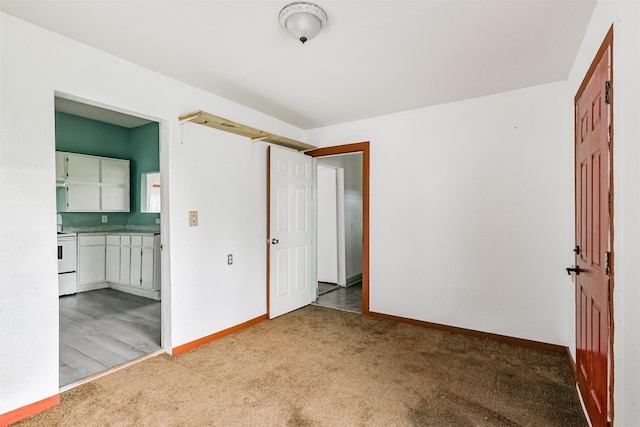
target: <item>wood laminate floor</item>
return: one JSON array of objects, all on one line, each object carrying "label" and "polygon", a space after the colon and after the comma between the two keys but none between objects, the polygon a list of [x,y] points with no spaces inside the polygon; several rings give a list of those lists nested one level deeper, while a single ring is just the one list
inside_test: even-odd
[{"label": "wood laminate floor", "polygon": [[64,386],[149,354],[160,349],[161,339],[160,302],[111,289],[102,289],[60,297],[59,302],[60,339],[60,387]]}]

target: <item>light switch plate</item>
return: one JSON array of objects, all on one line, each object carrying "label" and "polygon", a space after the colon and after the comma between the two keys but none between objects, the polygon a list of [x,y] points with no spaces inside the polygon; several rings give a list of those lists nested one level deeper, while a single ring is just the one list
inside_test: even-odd
[{"label": "light switch plate", "polygon": [[107,223],[108,221],[108,216],[106,215],[102,215],[101,219],[102,223]]},{"label": "light switch plate", "polygon": [[192,226],[198,226],[198,211],[189,211],[189,225]]}]

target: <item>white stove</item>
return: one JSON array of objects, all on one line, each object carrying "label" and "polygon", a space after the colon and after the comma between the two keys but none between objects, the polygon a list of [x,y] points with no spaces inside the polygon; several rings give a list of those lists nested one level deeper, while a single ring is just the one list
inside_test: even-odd
[{"label": "white stove", "polygon": [[58,267],[58,278],[59,296],[73,294],[77,291],[76,271],[77,257],[77,237],[76,233],[61,232],[61,219],[58,215],[57,251]]}]

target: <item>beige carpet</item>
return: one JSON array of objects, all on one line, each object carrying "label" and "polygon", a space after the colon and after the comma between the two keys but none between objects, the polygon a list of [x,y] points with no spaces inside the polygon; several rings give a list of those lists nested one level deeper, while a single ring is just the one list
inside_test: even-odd
[{"label": "beige carpet", "polygon": [[531,350],[493,341],[443,332],[316,306],[310,306],[274,320],[270,320],[177,356],[160,355],[61,394],[61,405],[16,424],[20,426],[563,426],[586,426],[573,384],[569,365],[565,355]]}]

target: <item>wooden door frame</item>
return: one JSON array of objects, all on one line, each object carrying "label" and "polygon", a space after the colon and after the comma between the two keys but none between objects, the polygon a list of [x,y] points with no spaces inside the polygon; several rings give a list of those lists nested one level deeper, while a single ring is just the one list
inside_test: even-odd
[{"label": "wooden door frame", "polygon": [[369,254],[370,248],[369,241],[370,223],[369,219],[370,189],[370,145],[369,141],[336,146],[320,148],[305,152],[305,154],[315,157],[320,157],[344,154],[362,153],[363,157],[362,196],[362,213],[363,217],[362,226],[362,314],[366,315],[370,314],[369,305]]},{"label": "wooden door frame", "polygon": [[[613,24],[609,29],[574,97],[574,206],[577,207],[577,181],[575,167],[577,156],[577,148],[576,144],[578,119],[575,106],[586,88],[604,54],[610,49],[609,75],[610,87],[610,100],[608,108],[609,120],[609,204],[609,235],[610,267],[607,314],[609,320],[608,343],[608,369],[609,373],[608,382],[608,420],[614,421],[614,402],[613,398],[614,376],[614,310],[613,301],[615,261],[614,250],[614,223],[613,219],[614,213],[614,150],[614,97],[613,28]],[[576,321],[575,339],[577,344],[578,325]],[[576,367],[574,364],[574,375],[577,383]],[[577,229],[573,232],[577,235]]]}]

